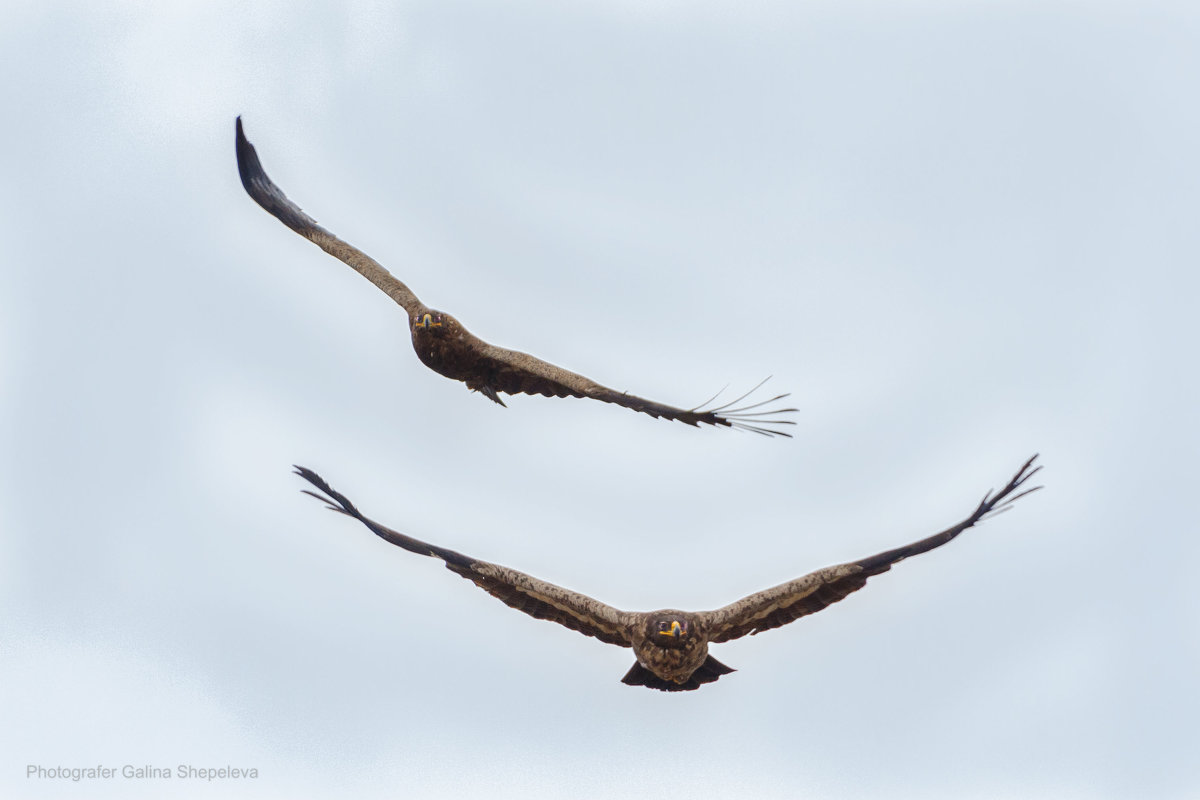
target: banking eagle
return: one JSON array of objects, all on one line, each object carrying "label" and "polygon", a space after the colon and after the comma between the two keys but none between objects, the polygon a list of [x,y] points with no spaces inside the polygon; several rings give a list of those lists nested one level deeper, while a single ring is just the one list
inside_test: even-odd
[{"label": "banking eagle", "polygon": [[587,378],[525,353],[494,346],[473,335],[452,315],[428,307],[404,284],[368,255],[327,231],[292,202],[266,174],[252,144],[245,137],[240,116],[235,123],[235,147],[241,183],[252,199],[285,225],[363,275],[407,312],[414,351],[425,365],[441,375],[461,382],[503,406],[500,394],[539,394],[544,396],[589,398],[615,404],[655,417],[678,421],[697,427],[702,424],[740,429],[770,436],[790,436],[780,428],[796,423],[779,417],[797,411],[793,408],[778,408],[776,403],[789,395],[785,394],[759,401],[743,403],[759,386],[731,401],[715,405],[716,397],[690,409],[677,408],[608,388]]},{"label": "banking eagle", "polygon": [[320,491],[303,490],[337,512],[358,520],[383,539],[410,552],[442,559],[448,569],[469,580],[504,603],[535,618],[549,620],[609,644],[632,648],[637,661],[621,681],[664,691],[690,691],[733,671],[708,653],[708,646],[775,628],[821,610],[865,586],[870,577],[883,573],[904,559],[942,546],[984,519],[1007,510],[1018,499],[1040,487],[1021,489],[1041,467],[1032,466],[1036,456],[1030,458],[999,492],[988,492],[968,518],[943,531],[914,543],[859,560],[821,569],[712,611],[692,612],[670,609],[648,612],[624,612],[594,599],[497,564],[490,563],[407,536],[365,517],[345,496],[336,491],[312,470],[297,466],[296,472]]}]

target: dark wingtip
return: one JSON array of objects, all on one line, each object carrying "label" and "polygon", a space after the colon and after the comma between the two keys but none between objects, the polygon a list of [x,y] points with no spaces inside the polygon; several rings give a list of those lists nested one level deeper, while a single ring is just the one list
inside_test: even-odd
[{"label": "dark wingtip", "polygon": [[293,464],[293,474],[298,475],[325,492],[327,485],[323,479],[314,471],[303,466]]},{"label": "dark wingtip", "polygon": [[307,215],[280,190],[265,172],[255,148],[246,137],[240,115],[235,119],[235,151],[240,180],[247,194],[261,207],[294,231],[311,240],[314,230],[320,229],[316,221]]},{"label": "dark wingtip", "polygon": [[1022,488],[1028,481],[1042,469],[1043,465],[1033,466],[1040,454],[1035,454],[1025,462],[1004,487],[997,492],[989,491],[981,502],[972,518],[976,522],[992,517],[1009,510],[1018,499],[1044,488],[1040,485],[1028,488]]},{"label": "dark wingtip", "polygon": [[259,174],[263,176],[264,172],[254,147],[245,136],[241,115],[235,118],[235,150],[239,175],[244,188],[255,200],[260,202],[252,182]]},{"label": "dark wingtip", "polygon": [[294,473],[312,484],[322,495],[305,488],[300,491],[324,503],[328,509],[355,518],[361,519],[361,515],[351,502],[346,497],[330,487],[328,483],[314,471],[299,465],[293,465]]},{"label": "dark wingtip", "polygon": [[242,152],[249,144],[245,136],[241,114],[235,118],[235,151],[238,157],[239,165],[242,159]]},{"label": "dark wingtip", "polygon": [[777,426],[797,425],[796,421],[779,418],[782,414],[798,413],[798,408],[763,408],[788,397],[791,393],[783,393],[767,399],[739,405],[773,377],[769,375],[748,391],[730,401],[712,406],[724,391],[723,389],[707,401],[689,410],[680,420],[688,424],[696,425],[700,423],[746,431],[769,437],[793,438],[791,434],[781,430]]}]

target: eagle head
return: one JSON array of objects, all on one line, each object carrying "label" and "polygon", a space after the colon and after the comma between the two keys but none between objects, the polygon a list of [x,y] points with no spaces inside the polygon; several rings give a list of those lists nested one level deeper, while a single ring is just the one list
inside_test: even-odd
[{"label": "eagle head", "polygon": [[415,317],[414,328],[421,328],[428,332],[432,332],[445,326],[445,319],[442,313],[434,311],[427,311]]},{"label": "eagle head", "polygon": [[688,621],[683,615],[666,614],[656,616],[648,620],[648,640],[659,647],[673,648],[674,647],[683,647],[691,632]]}]

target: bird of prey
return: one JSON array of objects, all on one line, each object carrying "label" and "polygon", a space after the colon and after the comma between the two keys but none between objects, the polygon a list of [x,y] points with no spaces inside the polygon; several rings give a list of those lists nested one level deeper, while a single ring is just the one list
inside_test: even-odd
[{"label": "bird of prey", "polygon": [[865,586],[869,578],[887,571],[901,560],[942,546],[984,519],[1007,510],[1017,499],[1040,488],[1021,489],[1041,467],[1032,466],[1036,456],[1030,458],[999,492],[988,492],[970,516],[952,527],[914,543],[859,560],[821,569],[712,611],[692,612],[670,609],[648,612],[624,612],[594,599],[497,564],[484,561],[407,536],[365,517],[345,496],[336,491],[312,470],[297,466],[295,472],[321,492],[303,491],[327,504],[327,508],[358,520],[383,539],[410,552],[442,559],[448,569],[469,580],[504,603],[536,618],[549,620],[609,644],[632,648],[637,661],[621,681],[664,691],[690,691],[734,671],[708,654],[708,646],[775,628],[821,610]]},{"label": "bird of prey", "polygon": [[709,407],[717,397],[690,409],[677,408],[608,388],[585,377],[521,352],[494,346],[473,335],[452,315],[426,307],[405,284],[369,256],[326,230],[293,203],[266,174],[252,144],[245,137],[240,116],[235,125],[236,154],[241,182],[252,199],[284,224],[363,275],[407,312],[413,346],[420,360],[432,370],[451,379],[465,382],[467,387],[504,406],[499,394],[539,394],[552,397],[590,398],[622,406],[655,417],[678,421],[697,427],[702,424],[740,429],[770,436],[789,436],[780,427],[796,423],[779,417],[797,410],[773,406],[788,395],[784,394],[765,400],[742,404],[761,384],[732,401]]}]

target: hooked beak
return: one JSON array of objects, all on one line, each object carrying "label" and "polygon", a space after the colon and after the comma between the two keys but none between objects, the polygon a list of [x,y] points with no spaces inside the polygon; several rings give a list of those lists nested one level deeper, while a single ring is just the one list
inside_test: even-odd
[{"label": "hooked beak", "polygon": [[439,322],[433,322],[432,314],[426,313],[417,324],[417,326],[423,328],[438,327],[442,324]]},{"label": "hooked beak", "polygon": [[661,635],[674,637],[681,634],[683,629],[679,622],[677,621],[672,621],[670,629],[657,632]]}]

